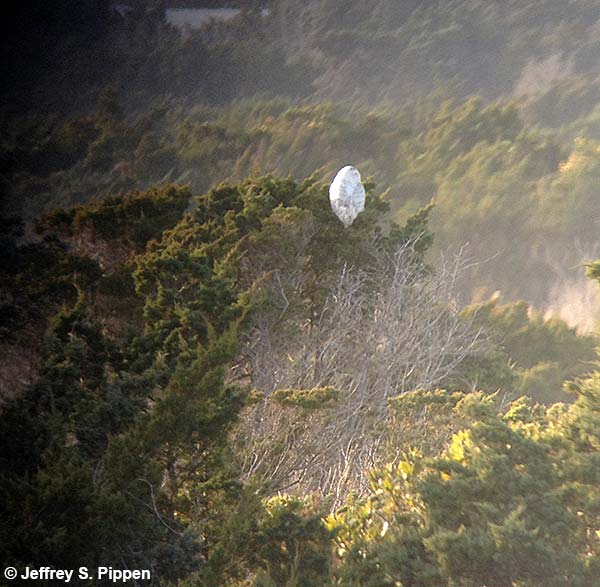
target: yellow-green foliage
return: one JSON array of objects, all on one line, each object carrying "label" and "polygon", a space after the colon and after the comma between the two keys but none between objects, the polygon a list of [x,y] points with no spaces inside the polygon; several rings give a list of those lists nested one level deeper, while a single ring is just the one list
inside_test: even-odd
[{"label": "yellow-green foliage", "polygon": [[455,408],[465,397],[465,393],[442,390],[427,391],[423,389],[412,392],[402,394],[389,400],[390,412],[389,420],[385,425],[385,433],[380,451],[380,460],[384,462],[390,459],[391,454],[399,454],[398,451],[410,446],[417,447],[421,453],[428,455],[435,454],[446,446],[450,439],[452,434],[465,425],[465,420]]},{"label": "yellow-green foliage", "polygon": [[[468,418],[467,428],[455,434],[449,448],[427,459],[414,451],[400,456],[399,461],[372,472],[370,492],[360,500],[352,499],[325,522],[334,536],[337,585],[357,586],[409,584],[419,586],[458,584],[473,586],[481,584],[539,586],[577,584],[592,587],[600,564],[600,537],[595,487],[599,480],[596,450],[600,431],[598,418],[600,387],[595,376],[579,384],[576,402],[568,408],[544,410],[521,399],[508,406],[504,417],[491,408],[490,399],[480,396],[466,396],[452,409]],[[421,394],[415,397],[419,404],[426,398]],[[432,403],[438,404],[437,396],[431,395]]]},{"label": "yellow-green foliage", "polygon": [[281,389],[277,390],[270,396],[271,400],[281,403],[284,406],[296,406],[305,409],[321,409],[326,408],[340,400],[340,395],[339,391],[332,387],[323,387],[321,388],[315,388],[307,390],[291,389]]}]

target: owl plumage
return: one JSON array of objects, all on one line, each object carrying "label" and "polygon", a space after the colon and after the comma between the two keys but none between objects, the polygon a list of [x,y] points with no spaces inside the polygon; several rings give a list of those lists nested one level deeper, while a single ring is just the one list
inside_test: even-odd
[{"label": "owl plumage", "polygon": [[365,191],[361,181],[361,176],[358,170],[352,166],[345,166],[339,170],[329,188],[329,195],[331,207],[334,213],[340,220],[346,228],[352,224],[360,212],[364,211],[365,199]]}]

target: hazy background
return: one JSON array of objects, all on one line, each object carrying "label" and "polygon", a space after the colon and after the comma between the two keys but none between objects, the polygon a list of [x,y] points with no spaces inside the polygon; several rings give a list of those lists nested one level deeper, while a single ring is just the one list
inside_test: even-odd
[{"label": "hazy background", "polygon": [[372,2],[323,0],[252,2],[66,0],[58,3],[31,1],[3,4],[0,168],[4,217],[22,217],[28,226],[35,217],[56,207],[84,203],[107,194],[173,182],[188,183],[196,194],[221,181],[269,171],[305,177],[315,172],[328,181],[341,165],[351,163],[376,182],[378,192],[387,191],[394,219],[401,221],[419,207],[433,201],[432,226],[437,251],[470,243],[469,254],[479,262],[461,284],[465,299],[483,300],[499,290],[505,300],[523,299],[587,331],[594,329],[598,304],[595,285],[584,278],[581,263],[598,255],[600,145],[600,2],[589,0],[494,1],[376,0]]}]

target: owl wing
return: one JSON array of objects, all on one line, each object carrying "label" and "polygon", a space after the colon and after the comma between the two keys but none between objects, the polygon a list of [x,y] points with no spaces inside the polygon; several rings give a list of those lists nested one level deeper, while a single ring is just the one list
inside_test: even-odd
[{"label": "owl wing", "polygon": [[348,199],[354,211],[357,215],[364,210],[366,193],[362,183],[359,181],[349,186],[348,193]]}]

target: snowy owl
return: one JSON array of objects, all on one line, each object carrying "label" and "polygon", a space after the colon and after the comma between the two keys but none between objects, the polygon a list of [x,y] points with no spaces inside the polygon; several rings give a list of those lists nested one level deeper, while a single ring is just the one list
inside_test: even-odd
[{"label": "snowy owl", "polygon": [[329,194],[331,207],[336,216],[341,220],[345,227],[349,227],[353,222],[360,212],[364,211],[365,197],[365,191],[361,181],[361,176],[358,170],[352,166],[346,166],[339,170],[329,188]]}]

